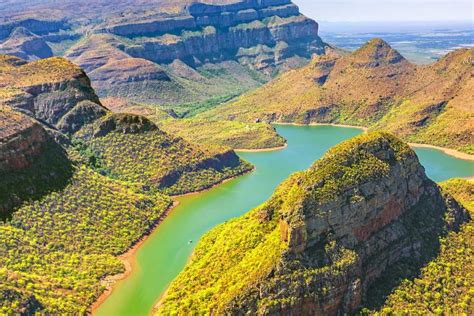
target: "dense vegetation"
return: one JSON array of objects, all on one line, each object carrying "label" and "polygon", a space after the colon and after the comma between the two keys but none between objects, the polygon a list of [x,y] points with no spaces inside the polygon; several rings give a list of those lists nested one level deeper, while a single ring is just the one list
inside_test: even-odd
[{"label": "dense vegetation", "polygon": [[195,118],[179,119],[171,117],[176,116],[174,111],[166,112],[159,107],[150,106],[127,101],[117,98],[107,98],[104,104],[116,113],[132,113],[138,115],[143,115],[155,123],[163,130],[171,135],[181,137],[192,143],[210,145],[219,145],[229,147],[235,149],[263,149],[279,147],[285,145],[285,139],[277,134],[276,130],[270,125],[266,123],[245,123],[237,121],[223,120],[204,120]]},{"label": "dense vegetation", "polygon": [[[114,114],[99,121],[94,126],[90,126],[80,133],[91,150],[97,154],[109,176],[118,179],[142,184],[148,187],[160,189],[164,193],[173,195],[187,193],[208,188],[217,183],[245,172],[251,170],[251,165],[241,160],[232,152],[228,149],[220,147],[207,145],[205,149],[187,142],[181,138],[174,138],[154,127],[148,130],[134,132],[134,128],[138,128],[143,122],[137,124],[128,122],[123,126],[114,130],[106,131],[103,136],[100,129],[115,121],[129,118],[133,120],[139,117],[126,114]],[[96,133],[95,137],[90,135]],[[147,120],[149,124],[153,124]]]},{"label": "dense vegetation", "polygon": [[2,300],[0,307],[0,314],[14,314],[22,312],[27,307],[53,314],[82,314],[104,289],[100,282],[105,276],[123,272],[123,264],[115,256],[124,252],[151,228],[170,205],[170,199],[159,194],[142,194],[133,186],[128,186],[100,175],[84,167],[77,169],[67,186],[63,190],[51,193],[38,200],[26,203],[17,210],[10,221],[0,224],[0,291],[13,293],[9,299]]},{"label": "dense vegetation", "polygon": [[[462,226],[459,232],[451,232],[440,241],[441,245],[439,255],[422,269],[419,277],[411,280],[406,279],[392,292],[381,309],[375,314],[406,314],[425,315],[430,314],[443,315],[467,315],[473,310],[474,304],[474,222],[471,220]],[[460,202],[469,210],[471,217],[474,216],[474,181],[454,179],[441,184],[442,188]]]},{"label": "dense vegetation", "polygon": [[285,145],[285,139],[277,134],[275,129],[271,125],[264,123],[246,123],[235,121],[212,121],[196,119],[188,119],[174,120],[170,119],[160,123],[161,128],[172,135],[177,135],[187,140],[191,143],[213,145],[220,145],[237,149],[263,149],[280,147]]},{"label": "dense vegetation", "polygon": [[[232,220],[213,229],[201,239],[189,264],[173,282],[164,298],[160,303],[156,312],[161,315],[178,314],[205,314],[210,313],[223,314],[229,306],[238,307],[248,311],[249,306],[245,305],[245,298],[254,294],[256,288],[270,288],[276,283],[288,290],[280,297],[271,295],[258,302],[259,310],[269,310],[275,305],[289,303],[296,298],[291,296],[300,283],[307,284],[309,296],[310,285],[315,284],[319,295],[325,295],[336,286],[336,280],[356,263],[358,258],[355,251],[345,248],[328,238],[323,244],[325,264],[315,264],[308,267],[302,267],[296,258],[291,257],[287,252],[289,242],[283,240],[281,220],[286,217],[292,227],[298,227],[302,222],[302,206],[312,202],[306,201],[308,189],[317,183],[320,187],[312,193],[311,200],[320,205],[332,199],[343,191],[374,178],[385,176],[390,168],[389,164],[375,158],[369,148],[380,148],[388,143],[396,154],[393,159],[401,161],[415,155],[412,150],[394,137],[379,133],[373,133],[360,136],[335,147],[311,167],[308,171],[297,173],[281,184],[269,200],[240,218]],[[315,256],[320,256],[319,252],[315,250]]]}]

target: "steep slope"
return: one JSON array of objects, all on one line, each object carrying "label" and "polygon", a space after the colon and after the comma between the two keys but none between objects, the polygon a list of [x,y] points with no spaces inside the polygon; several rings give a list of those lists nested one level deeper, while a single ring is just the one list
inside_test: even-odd
[{"label": "steep slope", "polygon": [[51,57],[53,56],[53,52],[46,42],[38,36],[32,33],[23,27],[18,27],[12,32],[7,40],[0,45],[0,54],[4,54],[11,55],[27,60],[34,60]]},{"label": "steep slope", "polygon": [[[474,254],[472,250],[474,246],[474,223],[472,220],[462,225],[459,232],[450,232],[445,238],[441,240],[440,253],[435,259],[422,269],[419,277],[412,280],[404,280],[390,295],[380,310],[384,314],[392,313],[397,314],[401,313],[428,314],[438,313],[453,314],[462,314],[472,309],[472,285],[474,278]],[[469,211],[471,218],[474,214],[474,181],[454,179],[441,184],[442,188],[464,205]],[[410,269],[408,264],[400,267],[400,270]]]},{"label": "steep slope", "polygon": [[[86,1],[72,0],[61,3],[50,0],[33,2],[22,0],[6,5],[0,4],[0,36],[0,47],[4,52],[20,55],[17,41],[10,40],[16,27],[28,30],[38,41],[42,41],[57,54],[63,55],[86,70],[92,80],[94,88],[101,97],[118,96],[152,104],[182,106],[184,114],[195,106],[199,106],[208,101],[213,105],[261,85],[279,71],[302,66],[315,54],[322,54],[325,45],[318,36],[318,23],[300,14],[298,7],[289,0],[262,1],[258,0],[215,1],[199,0],[165,0],[115,1],[113,5],[103,0]],[[28,52],[20,57],[35,58],[41,56],[39,45],[37,50],[31,44]]]},{"label": "steep slope", "polygon": [[158,129],[156,125],[144,117],[130,114],[111,114],[84,128],[78,134],[95,154],[105,172],[114,178],[141,184],[146,187],[157,189],[165,193],[174,195],[192,192],[208,188],[226,179],[234,177],[252,169],[251,165],[241,160],[231,149],[211,146],[202,147],[189,143],[182,138],[172,137]]},{"label": "steep slope", "polygon": [[113,280],[112,276],[124,271],[124,266],[119,257],[153,229],[165,215],[172,205],[172,200],[161,192],[172,194],[186,193],[207,188],[224,180],[252,169],[251,165],[243,161],[229,148],[201,147],[163,132],[145,117],[127,114],[113,114],[101,105],[85,73],[65,59],[56,57],[28,63],[16,57],[0,55],[0,314],[85,314],[88,308]]},{"label": "steep slope", "polygon": [[44,314],[85,314],[89,305],[104,291],[104,284],[100,284],[104,277],[124,272],[124,266],[117,256],[125,252],[155,225],[171,205],[170,198],[157,194],[146,194],[135,187],[112,180],[86,168],[79,168],[69,182],[62,190],[50,193],[37,200],[25,203],[18,208],[9,221],[0,223],[0,313],[10,315],[24,313],[28,315],[37,312]]},{"label": "steep slope", "polygon": [[52,125],[65,133],[74,133],[84,125],[104,115],[106,111],[102,106],[96,94],[90,85],[90,80],[81,69],[65,59],[54,57],[28,63],[24,60],[0,54],[0,102],[9,106],[25,112],[46,124]]},{"label": "steep slope", "polygon": [[157,314],[165,315],[171,313],[185,314],[200,313],[222,314],[307,315],[334,315],[353,312],[375,297],[366,294],[372,286],[379,286],[378,279],[403,260],[411,260],[412,268],[419,267],[437,253],[440,238],[450,230],[457,230],[469,215],[451,196],[444,194],[438,186],[427,178],[414,152],[397,138],[385,133],[370,133],[345,142],[333,148],[307,171],[294,174],[280,186],[268,201],[242,217],[221,225],[210,232],[201,240],[190,263],[171,285],[165,297],[158,306]]},{"label": "steep slope", "polygon": [[11,214],[13,208],[19,205],[25,200],[39,197],[51,191],[60,189],[65,186],[72,174],[72,167],[63,148],[56,144],[39,123],[24,115],[14,111],[8,107],[0,105],[0,219],[7,217]]},{"label": "steep slope", "polygon": [[415,66],[407,61],[386,43],[379,39],[374,39],[358,50],[346,56],[341,56],[331,50],[327,55],[314,58],[308,66],[288,72],[261,88],[240,97],[223,106],[202,114],[201,118],[242,120],[248,122],[263,121],[267,122],[324,123],[341,123],[358,125],[388,130],[408,140],[454,148],[472,154],[472,139],[474,135],[474,106],[472,94],[474,82],[472,78],[474,49],[461,49],[449,54],[439,61],[429,66]]}]

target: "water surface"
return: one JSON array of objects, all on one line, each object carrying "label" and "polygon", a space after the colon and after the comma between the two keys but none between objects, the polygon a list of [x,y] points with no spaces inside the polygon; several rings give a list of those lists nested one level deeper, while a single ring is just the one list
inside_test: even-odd
[{"label": "water surface", "polygon": [[[101,305],[96,314],[110,316],[148,315],[151,309],[170,283],[184,267],[196,243],[203,234],[213,227],[230,219],[241,215],[267,200],[278,184],[288,177],[291,173],[308,168],[314,161],[319,158],[331,147],[363,132],[359,129],[328,126],[277,126],[278,133],[288,140],[288,147],[284,150],[273,152],[251,153],[243,153],[239,155],[256,166],[256,170],[252,173],[238,178],[203,193],[179,198],[180,203],[138,250],[136,254],[136,264],[132,273],[128,278],[119,282],[110,297]],[[474,162],[466,161],[451,157],[436,149],[418,148],[417,152],[430,177],[434,180],[441,181],[454,177],[474,176]]]}]

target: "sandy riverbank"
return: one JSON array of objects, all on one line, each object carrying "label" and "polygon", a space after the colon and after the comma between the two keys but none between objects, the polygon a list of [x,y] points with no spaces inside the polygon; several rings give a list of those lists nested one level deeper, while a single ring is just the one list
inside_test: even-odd
[{"label": "sandy riverbank", "polygon": [[207,188],[186,194],[171,196],[173,203],[159,218],[152,228],[146,233],[128,250],[123,254],[117,257],[123,262],[125,268],[125,272],[115,275],[109,276],[105,279],[105,283],[107,283],[106,289],[90,307],[89,310],[91,314],[94,314],[98,309],[114,291],[118,281],[125,280],[133,271],[136,264],[136,253],[147,239],[155,233],[158,227],[166,218],[179,204],[176,198],[193,195],[196,195],[214,188],[227,182],[235,179],[243,175],[254,171],[256,168],[252,168],[233,177],[228,178]]},{"label": "sandy riverbank", "polygon": [[285,145],[277,147],[268,148],[260,149],[234,149],[235,152],[247,152],[251,153],[264,152],[270,152],[282,150],[287,148],[288,146],[286,143]]},{"label": "sandy riverbank", "polygon": [[472,155],[465,153],[452,149],[447,148],[433,145],[414,143],[409,143],[410,147],[428,148],[436,149],[442,151],[446,154],[454,157],[457,158],[465,160],[474,161],[474,155]]},{"label": "sandy riverbank", "polygon": [[108,276],[105,280],[107,286],[105,290],[98,298],[90,307],[89,309],[92,314],[99,308],[112,293],[118,281],[126,279],[132,272],[136,264],[136,259],[135,255],[138,250],[141,246],[153,233],[162,221],[179,205],[179,201],[174,201],[167,209],[159,218],[150,230],[146,233],[130,248],[123,254],[117,257],[123,262],[125,268],[124,272],[116,275]]}]

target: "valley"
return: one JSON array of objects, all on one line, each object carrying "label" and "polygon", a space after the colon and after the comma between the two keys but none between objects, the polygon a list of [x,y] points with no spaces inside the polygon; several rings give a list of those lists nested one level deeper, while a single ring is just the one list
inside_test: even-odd
[{"label": "valley", "polygon": [[[279,151],[263,153],[238,153],[242,158],[256,166],[256,170],[252,173],[226,183],[203,193],[177,198],[179,204],[151,236],[144,243],[133,257],[133,272],[125,279],[118,282],[109,298],[96,310],[96,315],[127,315],[133,312],[139,315],[148,315],[157,299],[163,294],[172,280],[182,271],[201,236],[217,225],[242,215],[265,201],[280,182],[292,173],[307,168],[312,162],[320,157],[330,148],[338,143],[361,133],[359,129],[324,126],[277,126],[277,131],[288,140],[288,148]],[[457,177],[468,177],[474,174],[474,162],[455,159],[436,150],[426,149],[417,149],[417,153],[430,178],[441,181]]]}]

